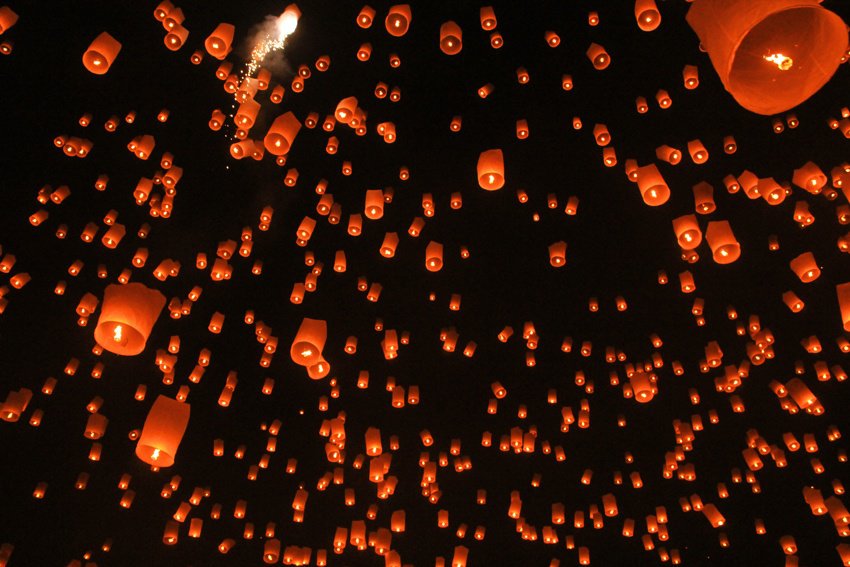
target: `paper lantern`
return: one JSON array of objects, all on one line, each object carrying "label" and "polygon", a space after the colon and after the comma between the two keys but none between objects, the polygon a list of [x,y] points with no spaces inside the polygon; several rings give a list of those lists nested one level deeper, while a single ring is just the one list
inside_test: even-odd
[{"label": "paper lantern", "polygon": [[480,19],[480,23],[483,30],[488,31],[495,29],[497,25],[497,20],[493,6],[482,6],[479,11]]},{"label": "paper lantern", "polygon": [[113,37],[108,33],[104,31],[94,39],[82,57],[83,63],[87,70],[94,74],[102,75],[108,71],[121,49],[122,45]]},{"label": "paper lantern", "polygon": [[443,244],[432,241],[426,246],[425,259],[425,264],[427,271],[434,272],[440,271],[443,265]]},{"label": "paper lantern", "polygon": [[410,5],[405,4],[403,5],[395,5],[390,8],[385,21],[385,26],[388,33],[393,36],[400,37],[406,34],[412,19],[412,14]]},{"label": "paper lantern", "polygon": [[126,285],[112,284],[105,288],[101,314],[94,332],[94,339],[105,349],[116,354],[129,356],[139,354],[144,350],[147,339],[166,302],[165,296],[157,290],[148,288],[140,283],[131,283]]},{"label": "paper lantern", "polygon": [[223,60],[233,48],[231,46],[236,28],[233,24],[225,23],[220,23],[210,35],[206,39],[204,45],[207,52],[216,59]]},{"label": "paper lantern", "polygon": [[442,24],[440,28],[440,48],[442,52],[448,55],[457,55],[462,49],[462,31],[459,25],[453,21],[449,21]]},{"label": "paper lantern", "polygon": [[566,257],[567,243],[563,241],[559,241],[550,245],[548,249],[549,251],[549,257],[550,265],[557,268],[565,265]]},{"label": "paper lantern", "polygon": [[1,35],[13,26],[14,26],[18,19],[18,14],[13,11],[9,6],[2,6],[0,9],[0,35]]},{"label": "paper lantern", "polygon": [[702,233],[699,228],[695,215],[685,215],[672,220],[673,228],[676,235],[677,241],[680,247],[685,250],[692,250],[698,247],[702,240]]},{"label": "paper lantern", "polygon": [[327,336],[327,323],[323,320],[304,318],[296,334],[291,347],[290,352],[293,362],[302,366],[309,366],[314,365],[323,360],[321,355]]},{"label": "paper lantern", "polygon": [[661,16],[657,8],[655,0],[636,0],[634,8],[635,18],[640,29],[647,32],[655,30],[661,24]]},{"label": "paper lantern", "polygon": [[180,49],[188,38],[189,32],[186,28],[179,24],[177,24],[169,30],[164,39],[164,43],[169,50],[176,51]]},{"label": "paper lantern", "polygon": [[634,396],[635,400],[641,403],[648,403],[654,396],[652,385],[648,375],[643,370],[637,371],[630,377],[630,383]]},{"label": "paper lantern", "polygon": [[291,111],[276,117],[269,129],[263,140],[263,144],[266,150],[271,154],[277,156],[281,156],[288,153],[301,127],[300,123]]},{"label": "paper lantern", "polygon": [[696,0],[689,10],[686,19],[698,36],[725,88],[741,106],[753,112],[764,115],[781,113],[805,101],[822,87],[834,74],[847,47],[847,27],[839,16],[820,6],[820,0]]},{"label": "paper lantern", "polygon": [[174,464],[178,448],[187,427],[190,415],[190,406],[186,403],[182,403],[162,395],[159,395],[149,411],[136,447],[136,454],[139,459],[148,464],[162,468],[169,467]]},{"label": "paper lantern", "polygon": [[610,64],[611,58],[603,46],[595,43],[591,43],[587,50],[586,54],[595,69],[600,70],[606,69]]},{"label": "paper lantern", "polygon": [[32,391],[26,388],[21,388],[20,390],[8,392],[6,399],[0,407],[0,419],[9,422],[16,422],[26,409],[32,397]]},{"label": "paper lantern", "polygon": [[637,173],[637,183],[645,204],[652,206],[658,206],[666,203],[670,196],[670,190],[657,168],[655,164],[639,167]]},{"label": "paper lantern", "polygon": [[789,265],[791,269],[803,283],[809,283],[817,279],[821,273],[814,256],[811,252],[805,252],[791,260]]},{"label": "paper lantern", "polygon": [[712,251],[714,261],[720,264],[728,264],[734,262],[740,257],[741,250],[740,245],[736,240],[728,221],[710,221],[708,224],[705,237]]},{"label": "paper lantern", "polygon": [[850,332],[850,282],[849,282],[836,285],[836,291],[838,299],[840,314],[844,331]]},{"label": "paper lantern", "polygon": [[498,149],[492,149],[483,152],[480,154],[477,166],[477,170],[479,185],[482,189],[490,191],[501,189],[504,185],[505,180],[504,171],[504,160],[502,150]]}]

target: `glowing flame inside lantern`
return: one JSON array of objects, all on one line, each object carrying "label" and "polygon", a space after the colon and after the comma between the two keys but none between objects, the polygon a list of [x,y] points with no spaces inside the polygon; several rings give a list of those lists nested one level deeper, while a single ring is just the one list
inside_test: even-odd
[{"label": "glowing flame inside lantern", "polygon": [[115,342],[121,342],[123,338],[123,327],[120,325],[116,325],[113,331],[113,338]]},{"label": "glowing flame inside lantern", "polygon": [[793,65],[793,60],[792,58],[780,53],[774,53],[766,56],[763,56],[764,60],[776,64],[779,70],[786,71],[790,69]]},{"label": "glowing flame inside lantern", "polygon": [[157,460],[159,458],[160,454],[160,449],[157,448],[156,450],[155,448],[152,454],[151,457],[153,460]]}]

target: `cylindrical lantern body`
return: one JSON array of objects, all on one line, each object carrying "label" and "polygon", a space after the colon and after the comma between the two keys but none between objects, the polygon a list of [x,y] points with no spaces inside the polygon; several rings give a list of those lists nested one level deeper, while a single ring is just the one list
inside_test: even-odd
[{"label": "cylindrical lantern body", "polygon": [[297,332],[292,344],[290,353],[293,361],[298,364],[304,366],[312,366],[322,361],[322,352],[327,336],[327,323],[323,320],[304,318]]},{"label": "cylindrical lantern body", "polygon": [[286,112],[275,119],[263,140],[263,144],[266,150],[271,154],[277,156],[284,155],[289,152],[291,146],[302,125],[292,112]]},{"label": "cylindrical lantern body", "polygon": [[101,75],[107,72],[117,56],[123,45],[108,33],[104,31],[94,39],[84,54],[82,60],[86,69],[95,74]]},{"label": "cylindrical lantern body", "polygon": [[655,30],[660,24],[661,20],[661,16],[657,8],[655,0],[636,0],[634,10],[637,23],[640,29],[647,32]]},{"label": "cylindrical lantern body", "polygon": [[147,416],[136,449],[137,457],[148,464],[162,468],[172,466],[180,443],[187,427],[190,415],[190,405],[161,395],[156,399]]},{"label": "cylindrical lantern body", "polygon": [[448,55],[455,55],[461,52],[462,46],[462,31],[459,25],[453,21],[449,21],[442,24],[440,30],[440,48],[442,52]]},{"label": "cylindrical lantern body", "polygon": [[715,262],[722,264],[727,264],[736,261],[741,255],[740,245],[736,240],[728,221],[709,221],[705,236],[713,255]]},{"label": "cylindrical lantern body", "polygon": [[233,39],[235,28],[233,24],[225,23],[220,23],[205,41],[205,49],[209,54],[219,60],[223,60],[231,50],[231,46]]},{"label": "cylindrical lantern body", "polygon": [[637,183],[645,204],[652,206],[658,206],[666,203],[670,196],[670,190],[657,168],[653,163],[639,168],[637,172]]},{"label": "cylindrical lantern body", "polygon": [[504,185],[505,180],[504,173],[504,160],[502,151],[499,149],[491,149],[481,153],[478,161],[477,168],[478,177],[481,188],[491,191],[501,189]]},{"label": "cylindrical lantern body", "polygon": [[106,287],[100,316],[94,332],[94,338],[105,350],[122,355],[135,355],[142,352],[151,330],[166,302],[165,296],[157,290],[148,288],[140,283],[131,283],[126,285],[112,284]]},{"label": "cylindrical lantern body", "polygon": [[834,74],[847,47],[847,29],[840,17],[821,6],[819,0],[696,0],[685,18],[694,29],[727,91],[746,109],[764,115],[781,113],[803,102],[820,89]]}]

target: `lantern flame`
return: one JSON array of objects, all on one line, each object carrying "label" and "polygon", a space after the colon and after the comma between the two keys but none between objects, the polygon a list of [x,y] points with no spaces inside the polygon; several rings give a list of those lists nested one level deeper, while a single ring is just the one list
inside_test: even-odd
[{"label": "lantern flame", "polygon": [[790,69],[793,65],[793,59],[781,53],[773,53],[769,55],[763,56],[764,60],[774,63],[780,71],[786,71]]},{"label": "lantern flame", "polygon": [[123,338],[123,327],[120,325],[116,325],[113,331],[113,338],[115,342],[121,342]]},{"label": "lantern flame", "polygon": [[161,452],[159,448],[155,448],[153,452],[151,456],[151,457],[153,460],[157,460],[159,457]]}]

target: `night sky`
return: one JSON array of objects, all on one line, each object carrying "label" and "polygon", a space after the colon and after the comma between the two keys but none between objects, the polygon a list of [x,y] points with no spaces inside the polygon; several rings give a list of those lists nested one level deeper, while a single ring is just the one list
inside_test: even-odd
[{"label": "night sky", "polygon": [[[750,113],[728,93],[686,19],[686,0],[656,0],[663,21],[652,33],[638,29],[631,0],[492,2],[504,44],[495,49],[480,20],[481,3],[438,0],[413,3],[409,32],[394,38],[383,24],[392,3],[376,0],[372,27],[359,27],[360,2],[301,0],[298,28],[265,62],[272,83],[253,97],[262,107],[247,137],[260,145],[275,117],[290,111],[303,124],[281,166],[268,151],[261,160],[232,158],[238,104],[215,73],[221,63],[204,50],[204,41],[220,22],[235,25],[230,72],[241,80],[252,51],[287,3],[184,0],[186,45],[169,51],[153,2],[12,0],[19,21],[0,35],[12,52],[1,56],[0,269],[14,261],[0,276],[0,398],[26,387],[33,396],[17,423],[0,422],[0,555],[12,566],[261,565],[266,539],[281,541],[280,565],[309,548],[309,565],[406,565],[449,565],[466,547],[469,566],[578,565],[580,548],[597,565],[841,565],[840,547],[850,561],[847,449],[850,351],[835,286],[850,281],[850,139],[850,75],[846,64],[809,100],[775,117]],[[140,355],[97,354],[94,334],[105,291],[123,272],[189,310],[163,309]],[[182,386],[192,414],[173,466],[156,471],[136,457],[134,439],[157,395],[176,397]],[[303,318],[326,320],[329,376],[315,381],[288,354]],[[390,556],[348,544],[334,554],[335,532],[363,520],[372,540],[403,509],[405,531],[392,533]],[[627,160],[658,167],[672,193],[664,205],[648,206],[626,172]],[[781,204],[727,190],[724,179],[747,171],[786,187]],[[715,263],[705,236],[710,221],[728,221],[742,250],[732,264]],[[103,30],[123,45],[106,74],[87,72],[81,56]],[[394,492],[370,480],[364,434],[378,427]],[[505,185],[495,192],[481,189],[476,168],[480,153],[503,150]],[[213,281],[210,268],[224,241],[241,242],[249,233],[250,255],[233,254],[229,281]],[[704,240],[689,258],[677,244],[672,219],[695,213]],[[341,122],[322,128],[342,99],[353,96],[366,114],[364,136]],[[166,151],[183,170],[168,218],[158,213]],[[825,410],[815,416],[774,391],[795,377],[811,390]],[[97,462],[84,432],[93,399],[108,421]],[[823,190],[813,194],[792,183],[795,169],[813,161],[827,176]],[[176,545],[162,543],[166,524],[197,489],[205,495],[180,526]],[[654,397],[646,404],[633,399],[629,377],[637,367],[654,376]],[[332,419],[344,424],[343,455],[330,463],[322,433]],[[461,53],[449,56],[440,50],[440,25],[449,20],[463,29]],[[788,262],[810,251],[822,273],[804,284]],[[696,215],[692,188],[703,181],[712,186],[716,211]],[[597,124],[607,125],[617,163],[608,168],[593,133]],[[363,199],[370,188],[384,191],[384,217],[366,219]],[[101,244],[110,210],[127,233],[114,250]],[[68,156],[54,142],[59,135],[93,143],[85,158]],[[280,343],[266,368],[256,329],[260,321]],[[164,374],[154,359],[179,336],[174,374]],[[126,146],[142,134],[156,138],[150,159],[138,159]],[[427,271],[424,252],[431,241],[443,244],[443,269]],[[338,224],[316,210],[323,185],[339,208]],[[612,62],[596,71],[585,53],[592,42],[604,46]],[[102,300],[95,313],[81,322],[76,308],[87,292]],[[153,270],[167,258],[180,263],[179,274],[160,282]],[[547,248],[560,240],[568,244],[564,266],[552,267]],[[306,216],[317,222],[307,245],[297,244],[296,231]],[[686,150],[689,141],[701,140],[710,158],[696,165]],[[142,177],[156,180],[149,199],[138,203],[133,193]],[[313,273],[317,288],[293,304],[290,294]],[[299,488],[309,493],[302,521],[295,521],[292,503]],[[393,360],[381,348],[389,330],[403,339]],[[683,152],[677,166],[656,157],[663,144]],[[827,0],[821,5],[850,22],[850,4]],[[714,528],[699,504],[716,506],[726,522]],[[218,403],[230,375],[239,377],[228,407]],[[211,360],[197,383],[190,380],[203,348]],[[380,253],[387,232],[399,236],[394,258]],[[698,67],[699,87],[686,89],[684,66]],[[708,368],[705,348],[716,341],[723,360]],[[384,287],[377,301],[369,301],[357,282]],[[791,290],[806,304],[795,314],[782,299]],[[436,463],[436,484],[422,483],[424,462]],[[809,489],[817,490],[830,511],[816,515]],[[513,491],[522,499],[520,519],[508,516]],[[746,449],[761,452],[762,469],[750,470]],[[216,108],[228,118],[219,131],[207,125]],[[377,129],[392,122],[398,139],[388,144]],[[226,316],[221,334],[207,330],[215,312]],[[362,215],[362,235],[348,234],[349,217]],[[779,538],[793,536],[798,551],[787,557]],[[203,519],[201,537],[189,537],[190,520]],[[794,217],[806,205],[814,221],[804,226]],[[514,434],[532,450],[502,447]],[[685,293],[679,282],[689,271],[697,289]],[[259,226],[264,207],[275,209],[266,231]],[[149,251],[143,268],[131,264],[140,247]],[[425,220],[419,237],[407,233],[415,217]],[[98,228],[92,243],[80,239],[89,222]],[[337,251],[345,251],[346,270],[333,270]],[[673,102],[663,110],[655,100],[662,88]],[[739,376],[740,386],[716,387],[726,376]],[[286,90],[279,105],[269,99],[277,84]],[[516,121],[525,119],[530,134],[518,139]],[[552,504],[563,504],[565,522],[557,524]],[[379,82],[401,96],[375,96]],[[564,212],[570,197],[579,199],[576,215]],[[724,153],[725,137],[734,136],[737,151]],[[357,337],[356,354],[344,352],[348,337]],[[129,489],[136,494],[129,509],[119,505]],[[245,518],[233,517],[238,501],[247,503]],[[42,209],[49,215],[35,227],[30,217]],[[366,42],[372,46],[368,61],[356,56]],[[325,151],[331,135],[339,140],[336,154]],[[213,456],[214,440],[223,440],[224,456]],[[315,67],[321,55],[331,58],[326,72]],[[636,97],[648,100],[648,112],[636,111]],[[458,335],[453,353],[440,338]],[[302,90],[292,83],[306,69]],[[496,400],[495,381],[508,393]]]}]

